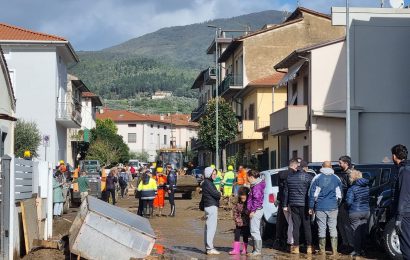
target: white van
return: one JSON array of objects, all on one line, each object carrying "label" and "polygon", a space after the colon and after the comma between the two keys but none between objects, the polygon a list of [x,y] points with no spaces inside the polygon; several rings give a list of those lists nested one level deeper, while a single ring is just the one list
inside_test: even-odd
[{"label": "white van", "polygon": [[277,212],[277,207],[275,204],[279,190],[278,183],[278,172],[289,169],[286,167],[282,168],[263,171],[261,173],[264,177],[266,186],[265,186],[263,207],[264,219],[267,223],[272,224],[276,224]]}]

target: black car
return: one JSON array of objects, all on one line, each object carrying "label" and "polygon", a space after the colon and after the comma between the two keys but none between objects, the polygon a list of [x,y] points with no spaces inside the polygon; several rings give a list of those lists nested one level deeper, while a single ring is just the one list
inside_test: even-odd
[{"label": "black car", "polygon": [[[369,180],[370,192],[370,212],[371,214],[368,223],[368,229],[371,238],[384,248],[389,257],[393,259],[401,259],[401,254],[399,240],[398,236],[395,230],[395,215],[396,209],[395,207],[397,198],[394,197],[396,184],[398,173],[398,167],[391,163],[379,163],[377,164],[355,164],[354,169],[361,171],[363,175],[363,177]],[[311,163],[308,167],[319,173],[322,164],[315,163]],[[337,162],[333,162],[332,166],[336,173],[342,171]]]}]

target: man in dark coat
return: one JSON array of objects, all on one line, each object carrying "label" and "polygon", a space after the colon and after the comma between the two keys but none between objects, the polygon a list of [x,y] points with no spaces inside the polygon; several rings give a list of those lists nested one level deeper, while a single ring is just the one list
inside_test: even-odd
[{"label": "man in dark coat", "polygon": [[402,253],[404,259],[410,259],[410,166],[407,161],[408,151],[404,145],[398,144],[391,148],[393,162],[399,167],[398,186],[398,200],[396,220],[396,230],[399,235],[400,245],[400,249]]}]

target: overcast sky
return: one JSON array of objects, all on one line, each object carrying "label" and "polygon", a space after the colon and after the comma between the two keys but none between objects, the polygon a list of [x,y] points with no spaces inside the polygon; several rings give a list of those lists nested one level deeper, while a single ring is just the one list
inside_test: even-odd
[{"label": "overcast sky", "polygon": [[[218,18],[225,18],[266,10],[282,10],[293,11],[297,5],[297,0],[10,0],[3,1],[0,14],[0,22],[19,26],[37,31],[54,34],[65,37],[72,43],[76,50],[97,50],[108,47],[159,29],[165,27],[190,24]],[[344,6],[346,0],[299,0],[302,6],[326,13],[330,13],[330,6]],[[350,0],[352,6],[378,7],[381,0]]]}]

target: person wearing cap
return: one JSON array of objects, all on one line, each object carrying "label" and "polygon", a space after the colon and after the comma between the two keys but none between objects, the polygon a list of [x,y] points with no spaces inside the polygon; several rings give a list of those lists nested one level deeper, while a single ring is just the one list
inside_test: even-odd
[{"label": "person wearing cap", "polygon": [[330,161],[324,161],[319,174],[313,178],[309,192],[309,213],[312,215],[314,211],[316,216],[316,221],[318,225],[319,244],[320,254],[325,254],[326,240],[326,230],[329,226],[329,230],[331,241],[333,255],[336,256],[337,254],[338,241],[337,226],[338,206],[342,199],[342,184],[339,178],[335,175]]},{"label": "person wearing cap", "polygon": [[156,216],[162,216],[162,211],[164,207],[165,201],[165,191],[167,182],[167,178],[163,173],[163,168],[161,167],[157,167],[156,171],[156,175],[154,177],[155,182],[156,180],[157,186],[157,194],[154,200],[154,208],[159,210],[159,212]]},{"label": "person wearing cap", "polygon": [[218,191],[213,183],[217,176],[217,171],[211,167],[207,167],[204,171],[204,180],[201,186],[202,192],[202,196],[200,204],[202,204],[205,215],[206,220],[204,236],[205,245],[206,253],[209,255],[218,255],[221,253],[215,249],[213,243],[214,237],[216,232],[218,219],[218,211],[219,203],[221,196],[220,192]]},{"label": "person wearing cap", "polygon": [[228,170],[225,174],[222,182],[224,193],[224,197],[230,197],[232,196],[232,192],[234,180],[235,178],[235,174],[233,171],[233,166],[231,165],[228,166]]}]

